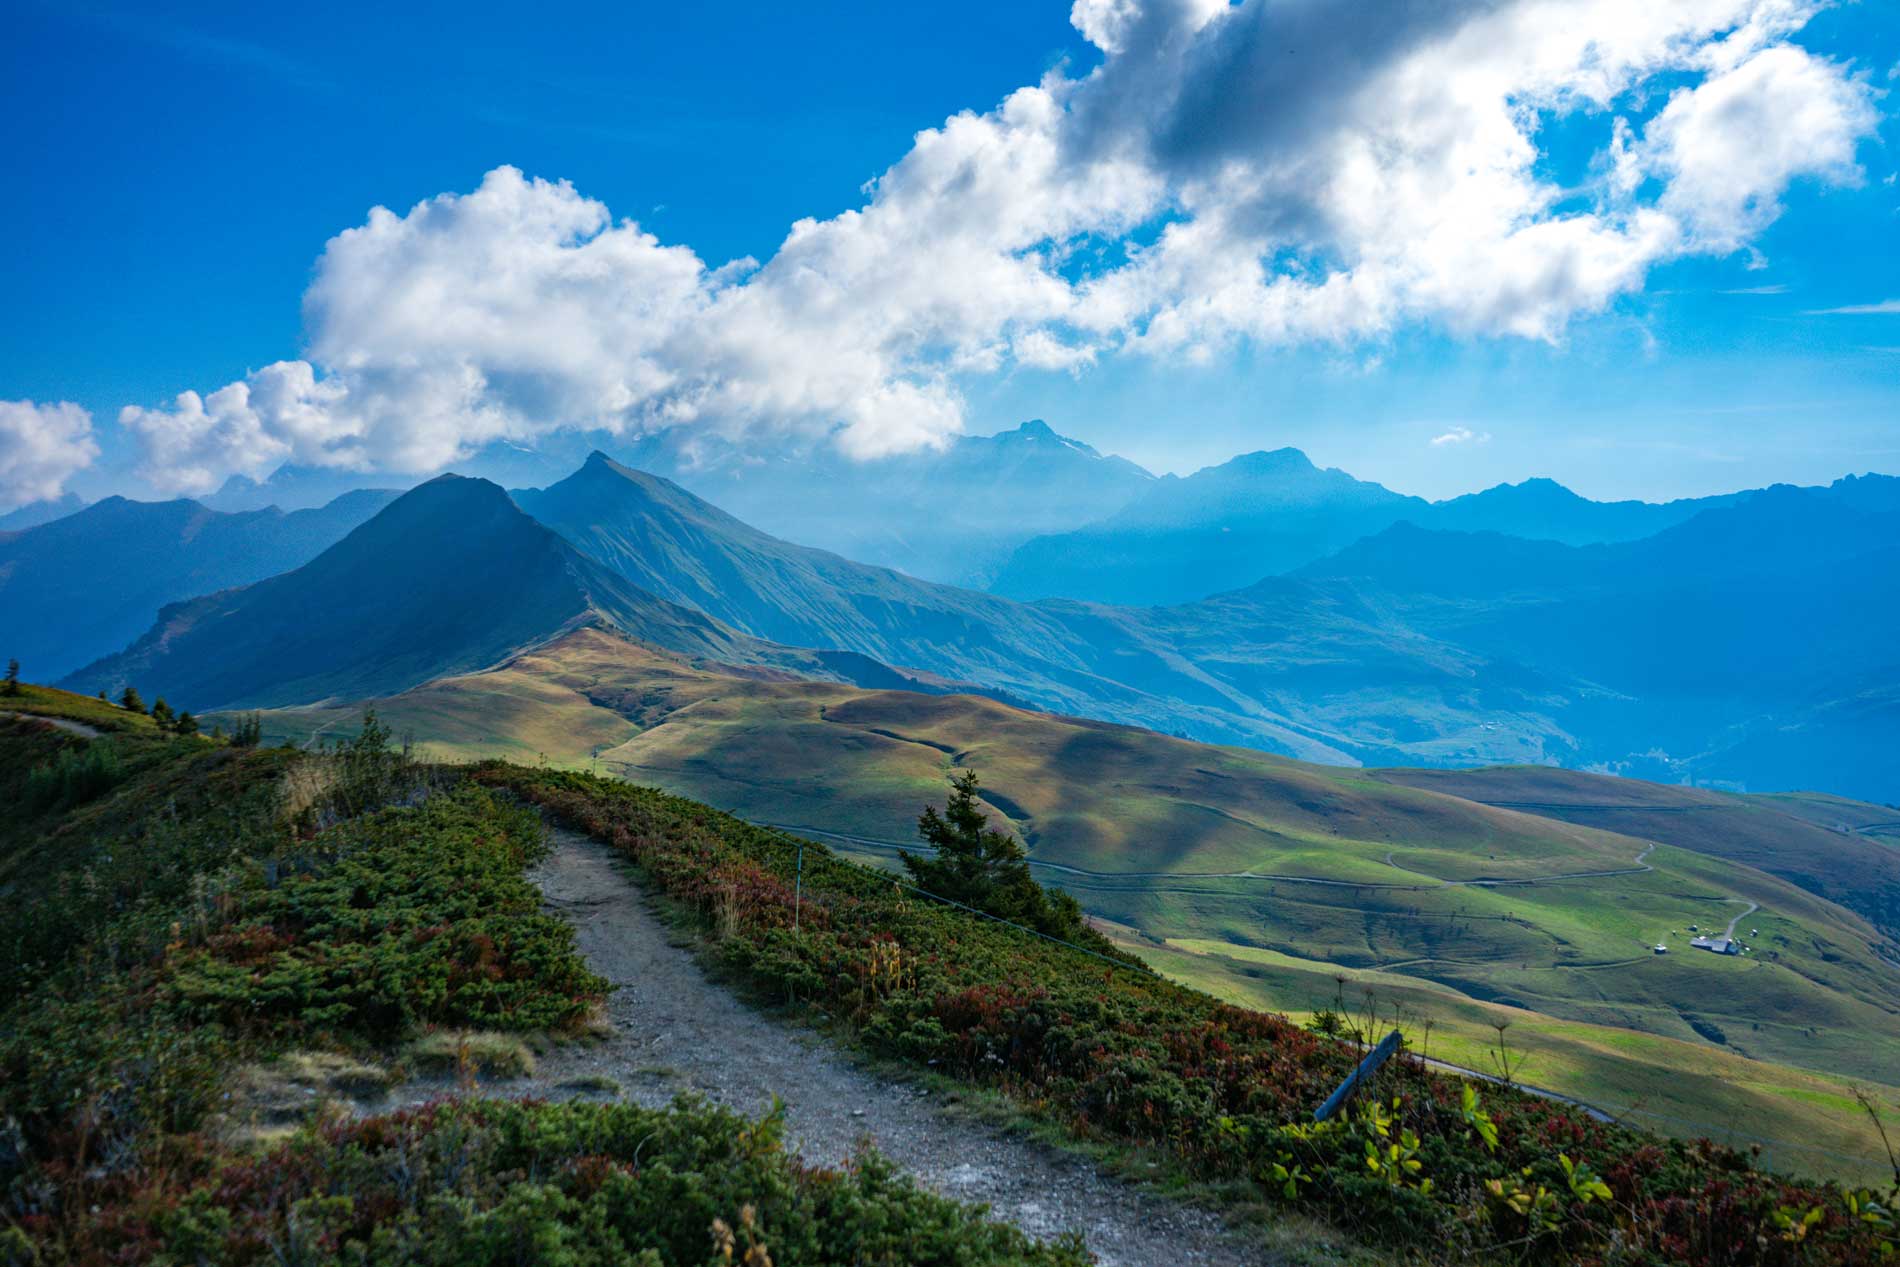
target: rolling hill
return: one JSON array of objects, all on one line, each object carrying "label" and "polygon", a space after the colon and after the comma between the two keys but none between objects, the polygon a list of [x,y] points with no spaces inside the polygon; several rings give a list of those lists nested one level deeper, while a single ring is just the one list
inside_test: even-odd
[{"label": "rolling hill", "polygon": [[1882,832],[1900,833],[1900,810],[1842,798],[1807,795],[1744,795],[1536,766],[1451,770],[1381,770],[1371,777],[1675,846],[1738,862],[1774,874],[1860,914],[1900,943],[1900,836]]},{"label": "rolling hill", "polygon": [[[1722,1090],[1718,1079],[1686,1086],[1650,1112],[1745,1113],[1798,1139],[1797,1122],[1837,1145],[1860,1139],[1839,1078],[1881,1079],[1900,1059],[1900,980],[1883,957],[1894,955],[1893,940],[1842,906],[1689,838],[1679,845],[1401,784],[1408,771],[1368,775],[1096,722],[1031,713],[980,697],[863,690],[836,683],[746,678],[630,642],[598,627],[581,629],[486,672],[441,679],[376,702],[380,715],[440,757],[546,760],[620,774],[889,861],[953,768],[980,770],[988,804],[1022,836],[1041,877],[1068,889],[1158,963],[1228,994],[1311,1011],[1313,987],[1341,971],[1368,976],[1386,1001],[1433,1020],[1447,1051],[1475,1060],[1494,1016],[1522,1015],[1545,1064],[1531,1079],[1615,1095],[1704,1050],[1754,1079]],[[351,707],[267,713],[266,733],[295,739],[351,725]],[[1728,959],[1687,949],[1688,925],[1721,926],[1736,917],[1755,953]]]},{"label": "rolling hill", "polygon": [[286,513],[273,507],[236,514],[220,513],[188,499],[146,504],[113,496],[57,520],[0,537],[0,654],[18,657],[31,673],[49,681],[125,646],[146,631],[165,604],[272,576],[309,561],[387,505],[395,493],[362,489],[340,496],[319,508]]}]

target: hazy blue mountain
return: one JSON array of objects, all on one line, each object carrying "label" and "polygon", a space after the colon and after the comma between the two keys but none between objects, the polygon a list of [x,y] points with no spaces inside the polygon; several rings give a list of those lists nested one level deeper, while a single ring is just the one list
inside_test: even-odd
[{"label": "hazy blue mountain", "polygon": [[1838,504],[1871,513],[1900,512],[1900,478],[1879,474],[1870,473],[1844,477],[1833,482],[1826,490],[1828,497]]},{"label": "hazy blue mountain", "polygon": [[54,499],[32,502],[0,515],[0,533],[16,532],[48,523],[75,513],[84,508],[88,504],[75,494],[68,493]]},{"label": "hazy blue mountain", "polygon": [[69,516],[0,539],[0,656],[18,656],[29,673],[48,681],[126,645],[148,629],[164,604],[235,585],[249,583],[307,562],[386,505],[394,493],[364,490],[348,493],[319,508],[286,513],[275,508],[235,514],[220,513],[188,499],[146,504],[112,496]]},{"label": "hazy blue mountain", "polygon": [[1539,478],[1503,485],[1435,503],[1414,519],[1423,526],[1446,531],[1495,532],[1531,539],[1583,545],[1633,540],[1651,536],[1706,510],[1733,503],[1747,494],[1677,500],[1661,504],[1636,501],[1596,502],[1581,496],[1553,480]]},{"label": "hazy blue mountain", "polygon": [[273,507],[288,510],[306,509],[323,506],[344,495],[371,486],[392,496],[415,485],[416,479],[364,474],[335,468],[284,465],[260,482],[240,474],[229,476],[217,491],[197,500],[211,509],[229,512],[251,511]]},{"label": "hazy blue mountain", "polygon": [[1014,549],[1037,534],[1065,531],[1110,514],[1154,483],[1154,477],[1135,464],[1060,435],[1039,420],[992,436],[957,436],[944,449],[857,462],[828,450],[756,460],[699,445],[689,455],[666,435],[632,448],[606,447],[629,465],[660,474],[766,532],[927,579],[981,588]]},{"label": "hazy blue mountain", "polygon": [[862,656],[783,647],[736,632],[703,613],[657,597],[576,550],[559,535],[526,515],[497,484],[446,474],[412,489],[305,565],[267,580],[167,606],[149,631],[127,650],[89,665],[64,682],[70,690],[116,692],[127,683],[193,710],[272,706],[392,694],[437,677],[479,670],[585,625],[597,624],[686,658],[906,690],[941,690],[947,684],[899,672]]},{"label": "hazy blue mountain", "polygon": [[[1584,758],[1624,769],[1789,788],[1795,764],[1776,777],[1771,759],[1747,756],[1806,741],[1838,776],[1803,785],[1888,800],[1900,795],[1900,768],[1876,755],[1900,742],[1893,704],[1895,627],[1900,624],[1900,512],[1864,512],[1828,490],[1779,486],[1638,541],[1578,548],[1488,534],[1442,533],[1401,524],[1269,585],[1318,584],[1349,587],[1400,625],[1483,656],[1524,664],[1548,678],[1593,684],[1564,710]],[[1843,757],[1883,734],[1848,776]],[[1877,779],[1865,774],[1876,763],[1887,771]]]},{"label": "hazy blue mountain", "polygon": [[1858,679],[1831,684],[1798,705],[1762,715],[1718,735],[1708,750],[1684,761],[1683,773],[1691,777],[1769,789],[1823,789],[1845,795],[1855,795],[1896,807],[1895,820],[1900,822],[1900,777],[1896,777],[1894,752],[1900,741],[1900,659],[1859,674]]},{"label": "hazy blue mountain", "polygon": [[1429,504],[1333,469],[1318,469],[1296,448],[1246,454],[1183,478],[1168,477],[1155,481],[1138,498],[1096,523],[1072,531],[1035,538],[1015,550],[990,587],[998,593],[1024,600],[1059,596],[1130,605],[1179,603],[1242,587],[1326,555],[1404,518],[1425,512]]},{"label": "hazy blue mountain", "polygon": [[698,608],[739,630],[780,643],[854,651],[879,661],[982,685],[989,692],[1034,706],[1337,761],[1404,751],[1404,743],[1446,743],[1500,757],[1555,757],[1556,727],[1536,720],[1489,732],[1471,710],[1505,707],[1532,715],[1530,692],[1550,690],[1521,671],[1382,623],[1380,615],[1345,588],[1303,583],[1171,609],[1131,609],[1070,602],[1023,603],[931,582],[783,541],[749,526],[660,477],[635,471],[596,453],[579,473],[545,490],[515,494],[527,511],[643,589]]},{"label": "hazy blue mountain", "polygon": [[[1027,542],[1003,565],[991,589],[1021,599],[1061,596],[1132,605],[1178,603],[1234,589],[1305,566],[1400,522],[1446,532],[1490,533],[1577,546],[1633,541],[1656,535],[1709,511],[1734,507],[1757,495],[1752,491],[1660,503],[1591,501],[1547,478],[1502,485],[1432,504],[1312,464],[1295,449],[1243,456],[1182,479],[1163,478],[1133,503],[1093,525]],[[1878,475],[1847,478],[1817,492],[1839,505],[1870,511],[1900,510],[1900,480]]]}]

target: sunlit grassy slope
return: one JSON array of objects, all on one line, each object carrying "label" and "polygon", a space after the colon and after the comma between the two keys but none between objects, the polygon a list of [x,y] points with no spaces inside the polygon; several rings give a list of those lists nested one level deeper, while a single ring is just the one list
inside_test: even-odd
[{"label": "sunlit grassy slope", "polygon": [[1900,934],[1900,809],[1817,793],[1746,795],[1633,780],[1539,766],[1502,766],[1468,770],[1401,769],[1374,772],[1383,781],[1442,792],[1479,802],[1676,845],[1768,871],[1857,912],[1895,936]]},{"label": "sunlit grassy slope", "polygon": [[104,731],[152,731],[156,727],[148,715],[123,709],[115,703],[46,686],[21,682],[18,695],[0,695],[0,714],[12,713],[63,718]]},{"label": "sunlit grassy slope", "polygon": [[1635,1123],[1669,1134],[1707,1137],[1739,1147],[1759,1145],[1772,1163],[1876,1184],[1889,1174],[1878,1134],[1851,1093],[1856,1084],[1896,1105],[1900,1089],[1749,1059],[1707,1046],[1622,1028],[1562,1020],[1533,1011],[1479,1002],[1450,989],[1396,973],[1351,969],[1213,941],[1183,939],[1163,944],[1125,934],[1116,939],[1164,973],[1241,1005],[1283,1011],[1303,1022],[1325,1007],[1400,1019],[1408,1036],[1432,1058],[1495,1075],[1503,1023],[1503,1052],[1522,1082],[1576,1097]]},{"label": "sunlit grassy slope", "polygon": [[[1893,1081],[1900,1064],[1900,971],[1880,957],[1900,958],[1866,919],[1742,860],[1602,829],[1399,783],[1394,778],[1168,738],[1151,732],[1025,712],[986,699],[861,690],[837,684],[713,672],[588,629],[485,673],[442,680],[377,703],[386,719],[440,757],[498,756],[598,767],[775,824],[827,833],[862,852],[888,858],[955,766],[979,770],[991,806],[1023,835],[1044,877],[1074,891],[1091,911],[1154,940],[1223,956],[1169,952],[1169,969],[1255,988],[1270,957],[1378,974],[1467,1018],[1461,1028],[1481,1037],[1483,1004],[1537,1012],[1566,1038],[1546,1082],[1578,1092],[1640,1088],[1661,1068],[1706,1070],[1705,1057],[1751,1058],[1845,1077]],[[266,734],[297,736],[354,725],[353,709],[267,713]],[[1728,959],[1689,949],[1690,925],[1721,931],[1734,917],[1751,954]],[[1782,1125],[1814,1108],[1814,1130],[1849,1131],[1838,1106],[1776,1091]],[[1676,1082],[1686,1120],[1719,1121],[1740,1107]],[[1299,1010],[1311,1001],[1297,992],[1255,999]],[[1825,1083],[1790,1073],[1794,1090]],[[1633,1033],[1652,1045],[1632,1055]]]}]

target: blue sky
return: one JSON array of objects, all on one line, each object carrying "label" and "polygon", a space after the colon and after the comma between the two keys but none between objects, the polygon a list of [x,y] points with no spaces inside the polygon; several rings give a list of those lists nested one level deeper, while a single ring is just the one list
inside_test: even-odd
[{"label": "blue sky", "polygon": [[[83,493],[146,488],[134,474],[156,462],[112,421],[125,404],[157,409],[188,388],[206,394],[320,343],[300,302],[329,240],[381,204],[401,215],[424,198],[475,190],[501,164],[573,188],[714,268],[742,255],[769,262],[795,219],[828,219],[865,204],[864,185],[903,159],[916,133],[961,110],[986,111],[1054,66],[1076,80],[1105,60],[1059,4],[573,5],[486,16],[463,6],[160,6],[22,5],[12,3],[0,70],[13,196],[0,201],[0,400],[72,401],[92,412],[100,457],[69,479]],[[982,433],[1030,416],[1158,470],[1189,470],[1243,450],[1287,444],[1401,490],[1440,496],[1531,475],[1552,475],[1590,495],[1661,498],[1785,480],[1815,483],[1857,470],[1900,471],[1900,313],[1818,314],[1900,298],[1900,127],[1900,19],[1883,3],[1825,10],[1792,37],[1808,54],[1853,66],[1880,118],[1854,145],[1861,182],[1796,175],[1780,194],[1781,214],[1738,249],[1671,254],[1601,307],[1585,305],[1548,340],[1468,327],[1462,320],[1403,320],[1369,333],[1215,337],[1165,356],[1106,351],[1077,371],[1045,368],[1018,347],[994,365],[959,355],[929,370],[960,403],[956,425]],[[1572,113],[1541,132],[1540,174],[1562,185],[1587,183],[1615,112],[1652,119],[1673,86],[1664,78],[1612,110]],[[190,460],[205,480],[227,473],[197,446]],[[807,395],[734,409],[807,409]],[[747,423],[741,443],[770,443],[771,430]],[[1073,344],[1077,318],[1053,326]]]}]

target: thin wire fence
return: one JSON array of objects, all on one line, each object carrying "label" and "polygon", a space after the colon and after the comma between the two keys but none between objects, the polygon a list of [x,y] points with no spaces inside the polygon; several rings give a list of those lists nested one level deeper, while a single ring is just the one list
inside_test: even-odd
[{"label": "thin wire fence", "polygon": [[[1772,1169],[1775,1150],[1864,1166],[1882,1163],[1877,1153],[1849,1154],[1812,1144],[1741,1132],[1732,1124],[1713,1124],[1667,1115],[1632,1104],[1619,1110],[1546,1088],[1514,1083],[1521,1090],[1580,1108],[1613,1122],[1625,1122],[1632,1117],[1694,1129],[1703,1138],[1728,1145],[1751,1144],[1762,1146],[1764,1162]],[[1094,958],[1151,981],[1154,970],[1126,962],[928,891],[899,878],[895,873],[886,873],[895,886]],[[803,846],[808,842],[804,833],[840,841],[852,846],[895,852],[935,853],[935,847],[922,843],[912,845],[800,826],[754,821],[754,825],[766,829],[783,844],[798,848],[801,875]],[[1480,1071],[1433,1060],[1447,1072],[1494,1082],[1499,1079]],[[1663,1132],[1681,1137],[1681,1131]]]}]

